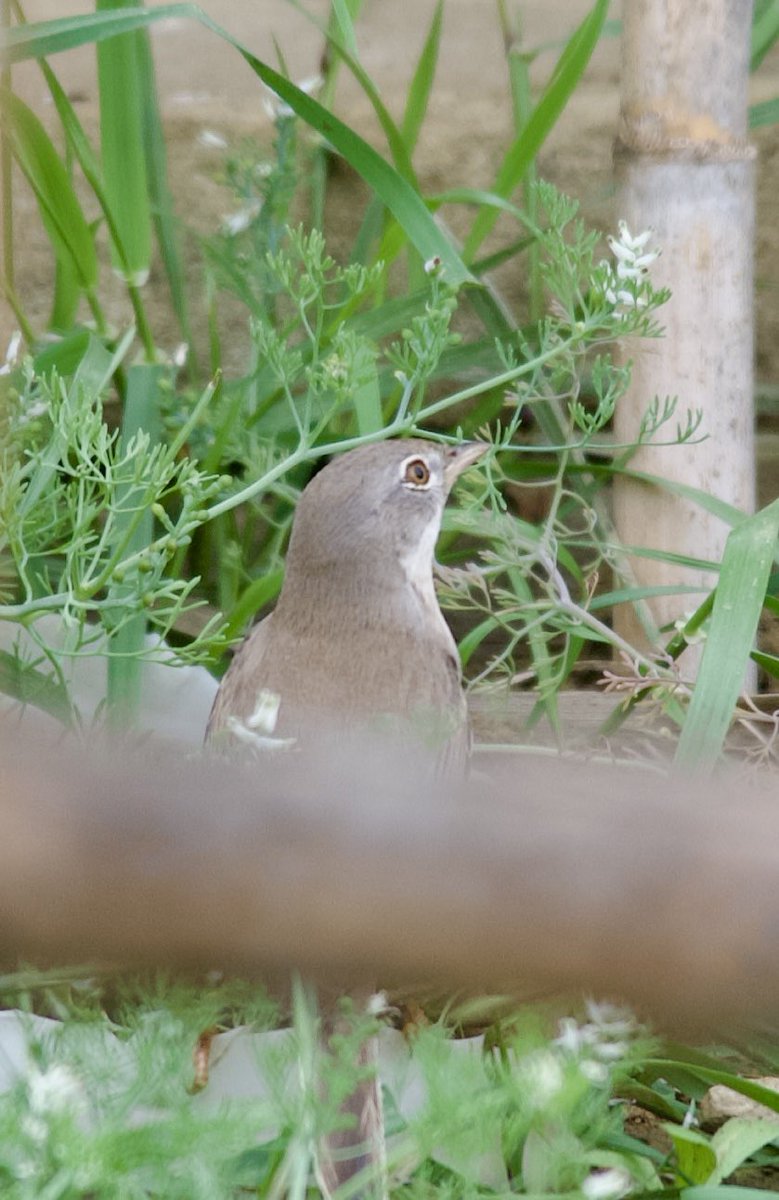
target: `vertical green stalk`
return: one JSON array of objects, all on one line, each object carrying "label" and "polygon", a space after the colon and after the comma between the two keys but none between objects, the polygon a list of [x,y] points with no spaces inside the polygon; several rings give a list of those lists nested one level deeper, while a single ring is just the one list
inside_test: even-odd
[{"label": "vertical green stalk", "polygon": [[182,336],[188,347],[187,368],[191,378],[197,376],[197,360],[189,317],[186,280],[180,253],[179,234],[168,177],[167,151],[160,112],[149,30],[139,30],[137,36],[137,63],[144,147],[151,211],[157,242]]},{"label": "vertical green stalk", "polygon": [[[14,288],[13,221],[12,162],[11,145],[6,133],[5,122],[0,125],[0,197],[2,201],[2,235],[4,283],[11,292]],[[0,27],[4,32],[10,28],[11,20],[11,0],[2,0],[0,11]],[[4,59],[0,73],[0,87],[11,90],[11,68],[9,62]]]},{"label": "vertical green stalk", "polygon": [[[107,698],[109,726],[116,732],[130,728],[136,723],[140,704],[143,665],[139,655],[143,648],[147,625],[146,614],[140,611],[111,635],[108,663]],[[120,448],[125,449],[134,435],[145,430],[154,446],[160,439],[159,390],[161,379],[171,371],[169,367],[158,365],[135,365],[128,370],[120,443]],[[122,541],[127,528],[136,521],[137,505],[142,502],[141,489],[129,481],[117,494],[118,513],[116,519],[117,541]],[[151,511],[145,511],[137,522],[126,548],[127,555],[137,552],[152,541],[154,519]],[[127,585],[117,584],[111,591],[120,607],[123,593],[127,594]]]},{"label": "vertical green stalk", "polygon": [[[523,38],[520,15],[516,10],[510,15],[505,0],[497,0],[499,17],[508,67],[515,135],[519,136],[526,127],[533,107],[529,68],[533,55],[521,49]],[[541,319],[544,310],[542,280],[540,269],[540,248],[534,240],[528,250],[528,302],[530,322],[535,323]],[[536,163],[534,157],[528,164],[522,180],[523,205],[530,222],[537,223],[537,198],[535,186],[537,175]]]},{"label": "vertical green stalk", "polygon": [[[142,33],[137,30],[98,42],[97,55],[100,113],[101,145],[105,189],[125,249],[126,261],[122,262],[114,253],[114,268],[135,285],[141,285],[147,279],[151,254],[151,223],[143,128],[143,97],[141,93],[141,68],[139,43]],[[106,11],[122,6],[122,0],[96,0],[97,11]]]}]

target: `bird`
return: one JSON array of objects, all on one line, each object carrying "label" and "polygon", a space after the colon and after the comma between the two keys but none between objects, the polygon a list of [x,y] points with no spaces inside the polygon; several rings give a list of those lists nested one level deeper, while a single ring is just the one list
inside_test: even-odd
[{"label": "bird", "polygon": [[463,769],[468,749],[466,710],[457,646],[438,605],[433,578],[434,552],[446,499],[457,477],[485,454],[485,443],[440,444],[417,438],[366,444],[334,458],[303,489],[294,517],[282,588],[274,611],[251,630],[222,679],[209,719],[206,738],[212,741],[251,732],[253,724],[262,726],[262,699],[276,697],[273,737],[304,744],[307,733],[322,726],[349,728],[378,716],[398,717],[398,727],[439,733],[439,762],[453,770]]},{"label": "bird", "polygon": [[[486,443],[444,444],[416,437],[360,445],[333,458],[304,487],[294,515],[282,587],[274,610],[249,632],[221,681],[208,723],[206,741],[223,749],[301,749],[322,733],[339,738],[361,730],[386,731],[402,741],[422,741],[432,772],[446,776],[465,774],[469,749],[467,711],[457,646],[439,607],[434,584],[434,553],[446,501],[455,480],[487,451]],[[326,1196],[369,1163],[380,1175],[383,1141],[380,1085],[363,1069],[361,1081],[341,1108],[356,1128],[333,1132],[319,1159],[318,1176]],[[330,1000],[322,1020],[325,1038],[349,1028],[348,1020]],[[358,1056],[364,1069],[376,1047],[366,1043]],[[367,1003],[369,993],[351,989],[354,1002]],[[382,1187],[365,1194],[382,1195]]]}]

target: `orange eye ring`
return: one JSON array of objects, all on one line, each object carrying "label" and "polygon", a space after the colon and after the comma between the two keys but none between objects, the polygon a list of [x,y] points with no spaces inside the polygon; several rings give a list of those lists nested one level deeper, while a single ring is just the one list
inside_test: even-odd
[{"label": "orange eye ring", "polygon": [[408,460],[405,464],[403,474],[403,482],[413,487],[424,488],[430,483],[430,470],[424,459],[420,457],[415,457]]}]

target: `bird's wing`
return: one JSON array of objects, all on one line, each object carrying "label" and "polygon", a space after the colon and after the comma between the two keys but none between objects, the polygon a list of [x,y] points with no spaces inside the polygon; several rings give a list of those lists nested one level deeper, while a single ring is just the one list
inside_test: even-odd
[{"label": "bird's wing", "polygon": [[206,729],[205,737],[206,743],[216,734],[225,729],[229,716],[244,720],[253,713],[257,705],[259,691],[262,687],[263,661],[268,643],[272,618],[272,613],[251,629],[236,653],[222,680],[214,701]]}]

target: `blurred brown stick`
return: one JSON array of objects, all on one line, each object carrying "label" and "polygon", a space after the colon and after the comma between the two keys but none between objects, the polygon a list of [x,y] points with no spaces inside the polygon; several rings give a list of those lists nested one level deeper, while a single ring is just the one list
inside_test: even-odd
[{"label": "blurred brown stick", "polygon": [[599,996],[623,996],[653,1014],[687,1023],[774,1013],[779,999],[779,790],[677,777],[535,757],[515,757],[455,793],[435,794],[412,762],[404,768],[357,753],[336,765],[327,756],[273,755],[254,769],[160,753],[35,747],[14,736],[0,737],[0,943],[4,962],[150,964],[183,971],[215,969],[276,978],[295,967],[316,978],[418,980],[486,989],[587,989]]}]

